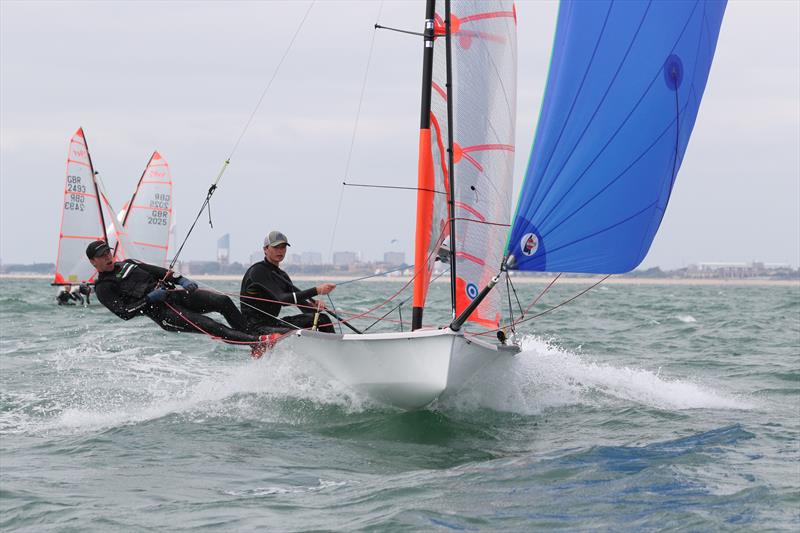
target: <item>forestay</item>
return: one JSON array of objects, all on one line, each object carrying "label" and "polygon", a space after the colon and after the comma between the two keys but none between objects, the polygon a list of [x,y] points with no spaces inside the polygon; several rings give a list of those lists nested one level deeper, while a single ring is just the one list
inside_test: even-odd
[{"label": "forestay", "polygon": [[79,128],[71,139],[68,152],[61,225],[54,284],[68,284],[93,281],[96,271],[86,258],[85,249],[90,242],[106,238],[105,229],[93,167],[83,129]]},{"label": "forestay", "polygon": [[713,57],[726,2],[720,1],[618,2],[607,0],[561,2],[551,67],[535,141],[507,247],[516,260],[512,267],[530,271],[617,273],[633,270],[645,257],[661,221],[697,115]]}]

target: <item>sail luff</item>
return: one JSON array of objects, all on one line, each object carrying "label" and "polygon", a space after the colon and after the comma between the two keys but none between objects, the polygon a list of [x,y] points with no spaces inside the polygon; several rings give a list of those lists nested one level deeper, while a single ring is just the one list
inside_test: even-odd
[{"label": "sail luff", "polygon": [[447,143],[447,155],[449,196],[448,200],[450,272],[451,306],[451,317],[456,318],[457,263],[456,258],[457,251],[455,201],[455,180],[454,157],[453,118],[453,83],[452,60],[452,35],[451,0],[445,0],[445,31],[446,61],[447,127],[448,138]]},{"label": "sail luff", "polygon": [[100,192],[98,187],[96,173],[94,169],[90,151],[88,149],[88,142],[86,141],[85,134],[83,134],[84,141],[86,148],[86,154],[88,159],[91,176],[95,191],[99,218],[100,218],[100,226],[103,232],[103,239],[107,244],[108,240],[100,195]]}]

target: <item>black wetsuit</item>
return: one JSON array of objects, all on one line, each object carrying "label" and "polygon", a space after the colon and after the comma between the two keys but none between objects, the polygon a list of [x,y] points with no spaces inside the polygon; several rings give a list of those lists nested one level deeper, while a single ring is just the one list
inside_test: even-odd
[{"label": "black wetsuit", "polygon": [[78,294],[81,295],[85,296],[85,305],[90,305],[90,297],[92,290],[90,285],[83,283],[79,286],[79,290]]},{"label": "black wetsuit", "polygon": [[[313,326],[315,311],[308,307],[301,307],[302,314],[278,318],[282,306],[291,305],[313,306],[309,299],[318,295],[315,287],[303,291],[294,285],[286,272],[265,260],[252,265],[245,274],[242,281],[240,293],[240,303],[243,315],[250,331],[256,333],[284,332],[291,328],[287,323],[302,328],[309,328]],[[319,331],[334,333],[335,331],[329,317],[321,312],[318,322]],[[258,299],[274,300],[269,302]]]},{"label": "black wetsuit", "polygon": [[61,290],[57,295],[57,301],[58,305],[75,305],[75,301],[76,299],[69,290]]},{"label": "black wetsuit", "polygon": [[[113,271],[99,273],[95,282],[95,292],[98,300],[111,311],[125,321],[140,315],[146,315],[167,331],[174,331],[198,333],[206,332],[230,341],[245,342],[258,342],[258,337],[245,333],[246,325],[241,314],[232,301],[224,295],[198,289],[191,292],[182,290],[169,293],[163,302],[150,302],[147,296],[168,273],[166,269],[131,259],[115,263]],[[232,327],[226,326],[204,315],[208,312],[220,312]],[[166,280],[168,287],[181,277],[172,273]]]}]

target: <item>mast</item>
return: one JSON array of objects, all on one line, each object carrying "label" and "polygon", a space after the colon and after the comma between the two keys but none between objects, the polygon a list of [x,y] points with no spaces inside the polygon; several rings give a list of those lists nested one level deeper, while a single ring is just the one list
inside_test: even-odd
[{"label": "mast", "polygon": [[96,175],[93,165],[90,152],[88,148],[88,141],[86,141],[85,134],[81,127],[81,132],[83,136],[86,149],[87,158],[88,158],[91,175],[96,197],[98,211],[100,218],[104,241],[108,244],[108,238],[106,230],[106,226],[103,214],[103,210],[102,206],[100,193],[97,182]]},{"label": "mast", "polygon": [[[433,188],[433,164],[431,156],[431,103],[433,59],[435,32],[434,28],[435,0],[427,0],[426,5],[424,35],[423,66],[420,121],[420,136],[418,182],[418,204],[415,256],[415,269],[418,275],[427,265],[427,246],[421,245],[425,240],[426,227],[419,221],[424,217],[422,206],[427,206],[432,202]],[[422,321],[424,305],[424,291],[422,283],[418,283],[415,287],[412,311],[412,330],[419,329],[422,325]]]},{"label": "mast", "polygon": [[452,317],[456,318],[456,266],[455,203],[454,199],[455,191],[454,183],[453,124],[452,79],[452,57],[450,0],[445,1],[446,60],[446,83],[447,105],[448,143],[447,152],[448,156],[449,198],[448,202],[449,222],[449,243],[451,290],[451,303]]}]

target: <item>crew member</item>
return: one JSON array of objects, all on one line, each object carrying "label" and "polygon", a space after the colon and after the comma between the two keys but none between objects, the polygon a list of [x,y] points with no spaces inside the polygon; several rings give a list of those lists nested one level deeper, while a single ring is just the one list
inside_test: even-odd
[{"label": "crew member", "polygon": [[92,289],[90,285],[85,282],[81,282],[78,288],[79,295],[85,296],[85,302],[84,306],[90,305],[90,296]]},{"label": "crew member", "polygon": [[72,286],[70,290],[70,294],[74,301],[84,307],[86,306],[85,300],[80,290],[80,286]]},{"label": "crew member", "polygon": [[[122,319],[127,320],[140,315],[146,315],[167,331],[199,333],[207,333],[229,341],[252,344],[254,357],[263,354],[263,342],[267,339],[245,333],[246,326],[241,314],[233,302],[226,296],[208,291],[198,290],[198,285],[189,279],[160,267],[130,259],[114,263],[112,251],[105,241],[100,240],[90,243],[86,250],[87,257],[98,272],[94,288],[98,301]],[[220,312],[231,326],[231,328],[204,315],[209,312]],[[168,290],[179,284],[184,290]]]},{"label": "crew member", "polygon": [[61,286],[56,296],[57,302],[59,306],[65,305],[70,306],[74,306],[77,299],[72,295],[71,285],[67,285],[65,286]]},{"label": "crew member", "polygon": [[[246,272],[242,281],[240,293],[240,303],[243,315],[250,331],[254,333],[286,332],[294,326],[305,329],[313,327],[316,312],[325,308],[324,302],[311,299],[315,296],[329,294],[336,286],[332,283],[324,283],[306,290],[302,290],[295,286],[286,272],[278,267],[285,257],[289,244],[286,236],[278,231],[271,231],[264,240],[263,250],[266,259],[252,265]],[[334,333],[335,331],[330,319],[326,314],[320,313],[316,324],[320,331]],[[298,306],[303,312],[300,314],[278,318],[281,308],[288,305]]]}]

